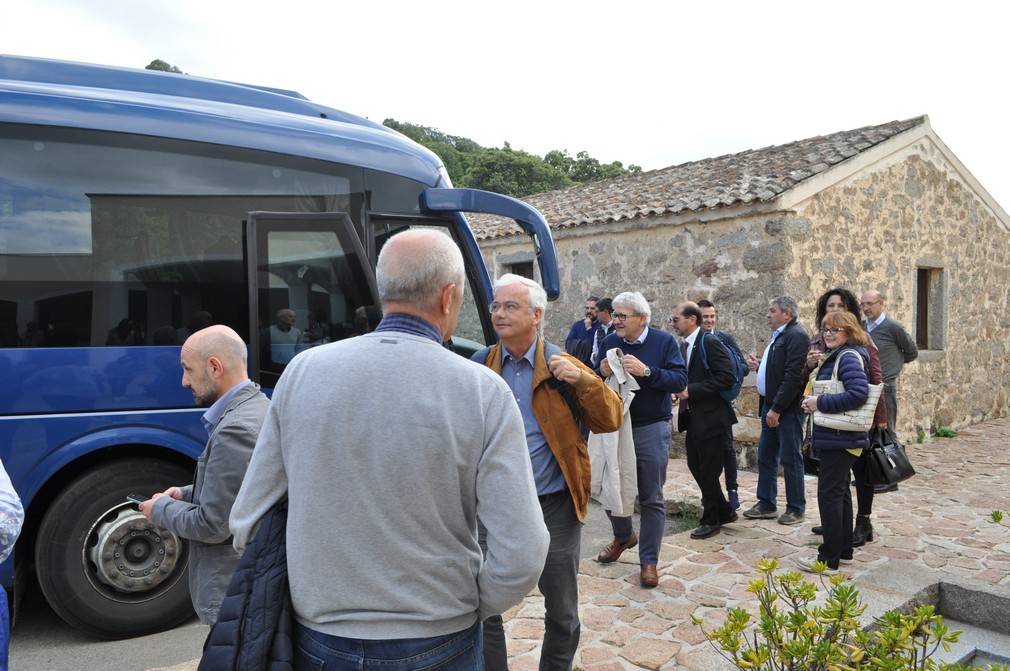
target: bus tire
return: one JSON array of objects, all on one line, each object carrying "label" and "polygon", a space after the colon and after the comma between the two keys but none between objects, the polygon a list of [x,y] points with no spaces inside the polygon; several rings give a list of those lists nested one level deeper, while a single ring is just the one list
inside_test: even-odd
[{"label": "bus tire", "polygon": [[192,481],[192,472],[178,465],[154,459],[126,459],[108,463],[88,471],[65,488],[55,499],[43,518],[36,545],[36,570],[41,589],[54,611],[70,625],[100,638],[115,639],[144,635],[176,627],[194,616],[188,585],[188,544],[171,533],[157,528],[142,516],[135,505],[124,499],[130,492],[148,495]]}]

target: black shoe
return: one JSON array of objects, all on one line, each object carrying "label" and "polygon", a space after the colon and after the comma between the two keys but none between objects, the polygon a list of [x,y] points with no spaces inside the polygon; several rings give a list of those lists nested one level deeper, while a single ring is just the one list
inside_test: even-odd
[{"label": "black shoe", "polygon": [[735,511],[731,511],[730,515],[720,520],[720,525],[728,524],[735,522],[739,519],[739,515]]},{"label": "black shoe", "polygon": [[873,541],[873,529],[869,516],[857,515],[853,535],[852,547],[861,547],[867,543]]},{"label": "black shoe", "polygon": [[720,527],[717,525],[712,525],[704,524],[699,526],[694,530],[692,531],[690,535],[692,539],[702,539],[710,537],[720,533]]},{"label": "black shoe", "polygon": [[898,486],[897,482],[892,484],[884,485],[878,485],[874,486],[874,493],[877,494],[884,493],[893,492],[898,490]]},{"label": "black shoe", "polygon": [[816,535],[823,535],[823,526],[816,526],[811,529],[811,533],[812,533]]}]

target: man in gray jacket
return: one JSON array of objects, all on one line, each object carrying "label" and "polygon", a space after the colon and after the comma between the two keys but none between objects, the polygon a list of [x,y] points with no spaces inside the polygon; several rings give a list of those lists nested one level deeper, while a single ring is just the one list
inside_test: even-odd
[{"label": "man in gray jacket", "polygon": [[[533,588],[544,566],[549,539],[537,495],[520,410],[501,376],[442,347],[455,329],[463,299],[465,276],[461,251],[446,234],[432,229],[414,229],[392,236],[379,253],[376,276],[384,316],[373,332],[307,350],[296,356],[281,376],[230,522],[238,550],[250,542],[260,520],[280,499],[288,498],[287,534],[288,577],[294,613],[295,668],[321,668],[332,662],[361,667],[384,665],[401,669],[482,669],[480,622],[517,604]],[[477,534],[478,516],[487,530],[487,555],[483,560]]]},{"label": "man in gray jacket", "polygon": [[201,419],[210,437],[198,461],[194,483],[183,487],[171,487],[139,505],[141,512],[155,524],[190,540],[189,583],[194,607],[204,625],[216,622],[220,606],[240,555],[232,547],[228,519],[243,479],[269,404],[267,397],[248,378],[246,365],[247,347],[237,333],[227,326],[213,325],[198,331],[187,339],[181,350],[182,384],[192,392],[197,405],[208,408]]}]

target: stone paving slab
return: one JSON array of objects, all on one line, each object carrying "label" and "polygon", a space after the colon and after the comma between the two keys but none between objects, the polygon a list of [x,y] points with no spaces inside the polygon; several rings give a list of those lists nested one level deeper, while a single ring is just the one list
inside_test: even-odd
[{"label": "stone paving slab", "polygon": [[[741,520],[725,527],[720,535],[700,541],[691,540],[687,531],[664,538],[658,569],[661,584],[653,591],[638,586],[638,553],[628,550],[616,564],[604,565],[584,559],[580,567],[582,638],[575,665],[586,671],[603,671],[732,668],[712,648],[691,620],[692,613],[705,618],[707,628],[720,624],[728,607],[743,606],[756,615],[757,606],[745,589],[755,577],[754,562],[759,558],[778,557],[780,566],[793,571],[795,558],[815,555],[819,540],[809,530],[818,523],[815,478],[806,478],[807,517],[797,526],[781,526],[774,520]],[[898,607],[923,590],[923,581],[939,582],[944,575],[961,576],[994,585],[1010,585],[1010,520],[995,526],[988,517],[993,509],[1010,510],[1010,420],[998,420],[963,429],[957,437],[906,446],[917,475],[893,492],[874,497],[874,541],[856,550],[854,562],[842,568],[868,601],[884,609]],[[540,638],[543,634],[542,596],[533,592],[519,608],[511,610],[506,623],[512,671],[534,671],[538,668]],[[683,460],[671,460],[665,492],[668,500],[698,496],[697,488]],[[741,511],[755,504],[757,473],[740,472]],[[886,565],[889,578],[883,585],[876,575]]]},{"label": "stone paving slab", "polygon": [[[582,641],[574,664],[585,671],[687,670],[706,671],[731,667],[706,641],[691,620],[692,613],[705,618],[707,628],[719,625],[728,607],[743,606],[756,615],[757,609],[745,589],[754,577],[754,560],[778,556],[780,566],[792,570],[794,558],[815,555],[819,540],[809,530],[818,523],[815,477],[806,479],[807,517],[799,526],[783,526],[772,520],[739,520],[712,538],[694,542],[687,531],[664,538],[658,569],[661,584],[653,591],[638,585],[638,551],[629,550],[615,564],[603,565],[584,559],[580,566]],[[988,519],[992,510],[1010,511],[1010,418],[983,423],[960,431],[957,437],[906,446],[917,475],[899,486],[899,491],[876,496],[874,504],[874,541],[856,550],[854,561],[843,568],[867,600],[885,609],[899,606],[923,589],[923,583],[949,575],[1010,587],[1010,519],[997,526]],[[534,592],[505,615],[511,671],[537,671],[544,613],[542,594]],[[665,492],[668,499],[698,498],[698,491],[683,459],[671,460]],[[742,511],[755,503],[757,473],[739,473]],[[196,668],[197,660],[170,670],[189,671]],[[589,514],[604,514],[596,507]]]}]

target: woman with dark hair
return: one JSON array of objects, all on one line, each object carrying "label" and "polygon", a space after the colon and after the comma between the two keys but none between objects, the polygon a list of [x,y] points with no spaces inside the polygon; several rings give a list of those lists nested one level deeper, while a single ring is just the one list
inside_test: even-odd
[{"label": "woman with dark hair", "polygon": [[[821,453],[817,487],[823,536],[816,559],[800,559],[796,561],[803,570],[812,571],[816,562],[824,562],[829,570],[836,571],[841,561],[851,561],[853,554],[853,529],[850,472],[857,458],[868,445],[868,432],[833,429],[813,423],[811,429],[813,443]],[[824,413],[838,413],[859,408],[865,403],[869,392],[867,372],[869,357],[866,347],[869,339],[856,317],[846,310],[828,313],[823,319],[821,331],[827,348],[821,356],[811,376],[812,380],[828,380],[834,377],[842,383],[843,391],[804,396],[800,406],[810,415],[819,410]]]},{"label": "woman with dark hair", "polygon": [[[852,468],[856,486],[857,502],[857,513],[853,535],[853,547],[859,547],[873,540],[873,532],[871,520],[874,492],[874,486],[867,483],[867,458],[864,450]],[[817,302],[817,325],[821,324],[827,314],[840,311],[846,311],[852,314],[859,324],[862,316],[857,297],[850,291],[841,287],[831,289],[821,295]],[[818,327],[811,338],[806,370],[804,372],[804,378],[815,367],[822,353],[827,349],[821,329]],[[882,379],[878,349],[868,335],[869,341],[866,347],[869,355],[868,379],[871,384],[882,384]],[[874,425],[881,428],[886,428],[887,422],[885,404],[882,396],[877,405],[874,417]],[[813,533],[820,535],[823,531],[822,525],[812,528]]]}]

